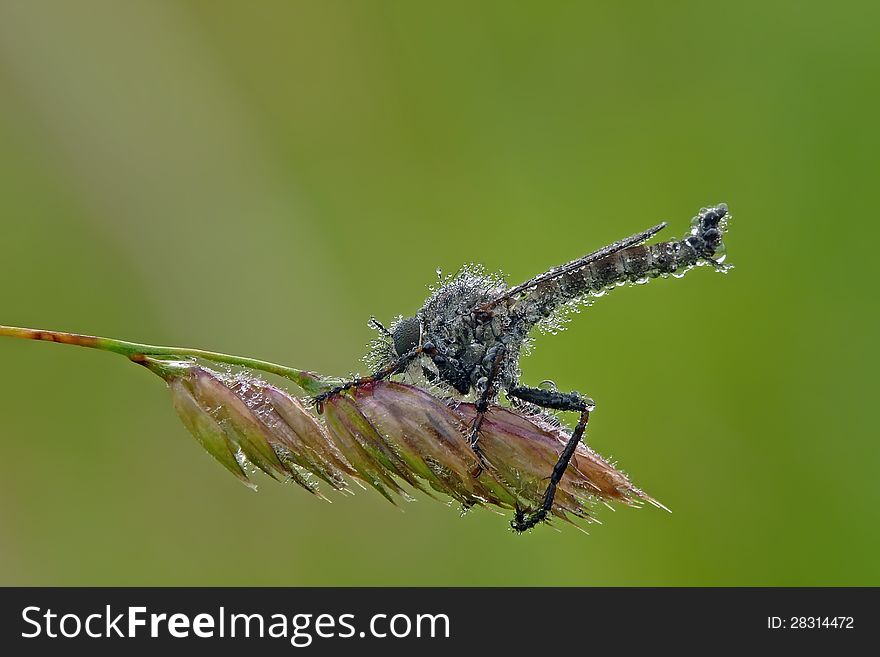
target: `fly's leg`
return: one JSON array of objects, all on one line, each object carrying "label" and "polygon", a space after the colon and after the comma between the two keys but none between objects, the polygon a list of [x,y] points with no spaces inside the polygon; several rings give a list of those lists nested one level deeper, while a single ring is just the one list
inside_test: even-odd
[{"label": "fly's leg", "polygon": [[589,413],[594,407],[592,400],[574,392],[566,393],[522,386],[513,388],[507,391],[508,395],[541,407],[555,410],[580,412],[580,416],[577,424],[554,467],[540,507],[533,511],[516,510],[511,526],[516,532],[523,532],[544,521],[552,508],[556,490],[582,438],[589,419]]},{"label": "fly's leg", "polygon": [[486,465],[484,457],[479,447],[479,432],[490,404],[496,393],[496,384],[503,361],[505,350],[504,345],[499,344],[487,353],[483,363],[488,362],[488,375],[482,382],[480,393],[475,405],[477,412],[470,432],[468,441],[472,450],[477,457],[479,462],[476,472],[472,473],[475,478],[481,474]]},{"label": "fly's leg", "polygon": [[323,412],[323,403],[328,399],[347,390],[385,379],[392,375],[405,369],[408,364],[422,353],[429,356],[436,352],[432,343],[425,343],[424,345],[417,347],[400,357],[384,368],[368,376],[354,379],[314,396],[314,402],[319,413]]}]

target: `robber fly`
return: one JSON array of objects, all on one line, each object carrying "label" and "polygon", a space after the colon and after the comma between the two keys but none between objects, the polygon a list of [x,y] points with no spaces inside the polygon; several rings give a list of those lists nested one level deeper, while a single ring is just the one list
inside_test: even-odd
[{"label": "robber fly", "polygon": [[544,409],[579,413],[578,422],[551,473],[542,504],[536,509],[517,509],[510,526],[520,533],[545,520],[552,507],[556,489],[582,437],[595,403],[581,394],[519,384],[519,360],[531,330],[537,325],[553,320],[564,308],[619,285],[643,282],[661,276],[679,276],[696,265],[707,264],[724,271],[722,238],[728,219],[727,205],[721,204],[701,210],[693,219],[690,232],[681,239],[648,245],[643,244],[667,225],[660,224],[549,271],[512,288],[505,285],[501,278],[466,269],[437,287],[415,316],[398,319],[389,329],[372,319],[373,326],[383,334],[384,351],[375,374],[341,384],[315,397],[319,411],[327,397],[400,373],[423,378],[455,398],[473,397],[478,412],[470,430],[469,443],[479,461],[485,465],[480,452],[480,429],[486,413],[502,391],[512,403],[523,403]]}]

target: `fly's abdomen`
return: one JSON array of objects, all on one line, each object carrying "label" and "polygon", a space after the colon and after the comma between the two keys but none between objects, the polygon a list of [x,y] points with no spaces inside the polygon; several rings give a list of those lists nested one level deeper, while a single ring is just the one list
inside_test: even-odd
[{"label": "fly's abdomen", "polygon": [[624,248],[554,276],[545,278],[524,292],[515,305],[518,314],[528,326],[550,316],[562,306],[585,297],[603,295],[607,290],[629,283],[641,284],[660,276],[681,276],[696,264],[707,263],[719,266],[724,256],[724,246],[722,240],[727,212],[726,205],[703,209],[692,221],[691,232],[682,239],[649,245],[637,245]]},{"label": "fly's abdomen", "polygon": [[698,262],[697,252],[683,241],[675,241],[646,246],[642,245],[631,247],[564,274],[558,278],[544,281],[526,293],[520,302],[521,306],[535,304],[542,307],[546,314],[552,313],[558,305],[584,296],[601,296],[605,291],[627,283],[641,283],[665,274],[674,274],[687,269]]}]

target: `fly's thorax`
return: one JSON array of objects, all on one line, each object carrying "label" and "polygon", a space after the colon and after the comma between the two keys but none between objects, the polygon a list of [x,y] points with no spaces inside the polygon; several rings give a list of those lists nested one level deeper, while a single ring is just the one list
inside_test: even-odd
[{"label": "fly's thorax", "polygon": [[473,311],[456,315],[443,324],[426,320],[423,338],[434,346],[431,362],[439,379],[450,386],[460,395],[465,395],[478,388],[494,375],[494,380],[503,384],[511,381],[517,370],[520,347],[519,340],[511,333],[505,333],[504,315],[483,315]]},{"label": "fly's thorax", "polygon": [[477,316],[476,309],[497,296],[507,288],[499,276],[485,274],[475,267],[466,267],[452,277],[446,279],[434,291],[418,314],[422,329],[422,344],[430,342],[436,350],[431,362],[436,366],[439,378],[461,394],[468,394],[479,379],[483,361],[489,349],[499,340],[503,329],[501,323]]}]

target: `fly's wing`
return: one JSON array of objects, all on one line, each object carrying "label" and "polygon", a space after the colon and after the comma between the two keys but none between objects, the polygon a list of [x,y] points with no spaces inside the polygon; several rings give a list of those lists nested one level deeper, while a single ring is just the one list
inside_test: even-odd
[{"label": "fly's wing", "polygon": [[571,262],[561,266],[553,268],[546,272],[507,291],[485,304],[482,309],[488,309],[500,302],[515,296],[546,281],[559,277],[622,250],[645,242],[667,226],[666,221],[651,228],[618,241]]}]

